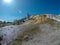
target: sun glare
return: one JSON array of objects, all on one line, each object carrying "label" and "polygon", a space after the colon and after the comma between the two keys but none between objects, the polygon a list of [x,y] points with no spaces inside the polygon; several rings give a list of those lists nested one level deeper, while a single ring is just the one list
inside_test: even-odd
[{"label": "sun glare", "polygon": [[11,3],[12,0],[4,0],[4,2],[9,3]]}]

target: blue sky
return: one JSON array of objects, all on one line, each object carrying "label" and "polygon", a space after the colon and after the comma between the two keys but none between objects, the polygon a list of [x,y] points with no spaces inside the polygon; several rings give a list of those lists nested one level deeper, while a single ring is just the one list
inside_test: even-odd
[{"label": "blue sky", "polygon": [[44,13],[53,14],[60,14],[60,0],[13,0],[9,3],[4,2],[4,0],[0,0],[0,20],[11,21],[15,20],[16,19],[20,19],[26,17],[26,14],[29,13],[32,15],[33,14],[40,14]]}]

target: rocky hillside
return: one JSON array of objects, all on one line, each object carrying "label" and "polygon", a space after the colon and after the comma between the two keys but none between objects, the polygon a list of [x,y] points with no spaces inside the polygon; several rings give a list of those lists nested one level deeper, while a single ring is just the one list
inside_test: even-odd
[{"label": "rocky hillside", "polygon": [[[4,45],[54,45],[60,43],[58,42],[54,42],[56,41],[60,41],[58,39],[60,38],[59,35],[58,31],[59,33],[60,31],[59,32],[60,28],[60,26],[59,28],[60,23],[52,19],[47,18],[47,16],[45,15],[35,15],[37,16],[33,16],[29,17],[29,20],[25,20],[25,22],[23,24],[19,25],[13,25],[7,26],[0,28],[0,33],[1,31],[0,35],[2,35],[0,37],[2,37],[1,44]],[[59,38],[56,38],[57,35]],[[59,24],[58,25],[58,23],[59,23]],[[56,39],[56,40],[55,41],[55,39]],[[51,41],[52,41],[52,42],[51,43]]]}]

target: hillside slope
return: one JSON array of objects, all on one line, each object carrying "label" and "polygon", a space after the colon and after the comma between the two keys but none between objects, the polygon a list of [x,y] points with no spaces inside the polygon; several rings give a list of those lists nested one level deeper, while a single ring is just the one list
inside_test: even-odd
[{"label": "hillside slope", "polygon": [[[2,28],[0,28],[1,34],[0,35],[3,35],[3,40],[1,41],[2,45],[7,45],[8,44],[8,45],[54,45],[55,44],[55,41],[54,40],[55,40],[54,38],[55,38],[55,36],[58,36],[60,38],[59,36],[59,33],[57,33],[57,32],[59,32],[60,29],[59,30],[57,26],[54,26],[58,24],[55,24],[56,21],[53,20],[46,17],[45,15],[41,15],[40,17],[38,14],[37,16],[30,17],[31,19],[25,22],[24,24],[21,25],[11,25],[11,26],[2,27]],[[52,40],[54,41],[53,43],[52,42],[50,42]],[[58,38],[55,39],[58,41]],[[56,31],[58,31],[56,32]],[[34,42],[36,42],[34,43]],[[57,42],[56,43],[57,44]],[[56,33],[57,33],[57,34]],[[53,38],[52,38],[53,37]],[[54,39],[54,40],[53,39]],[[59,43],[59,42],[58,43]]]}]

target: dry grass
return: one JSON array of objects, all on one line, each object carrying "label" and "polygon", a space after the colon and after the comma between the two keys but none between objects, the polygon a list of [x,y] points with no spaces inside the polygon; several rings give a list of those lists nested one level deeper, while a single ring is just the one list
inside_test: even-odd
[{"label": "dry grass", "polygon": [[[45,15],[45,17],[43,16],[36,16],[38,17],[35,16],[33,21],[25,27],[26,31],[24,31],[22,35],[19,37],[18,35],[18,38],[14,40],[14,41],[9,43],[8,45],[22,45],[22,41],[26,41],[31,40],[35,37],[33,36],[36,35],[40,30],[39,29],[39,25],[42,23],[47,23],[53,25],[54,25],[54,20],[48,18],[47,19]],[[41,21],[41,19],[42,19],[42,20]]]},{"label": "dry grass", "polygon": [[29,24],[25,27],[26,32],[25,30],[20,37],[19,35],[18,38],[13,41],[7,44],[10,45],[22,45],[22,41],[26,41],[31,40],[35,37],[33,36],[36,35],[39,31],[39,24],[33,24],[36,22],[33,22]]}]

